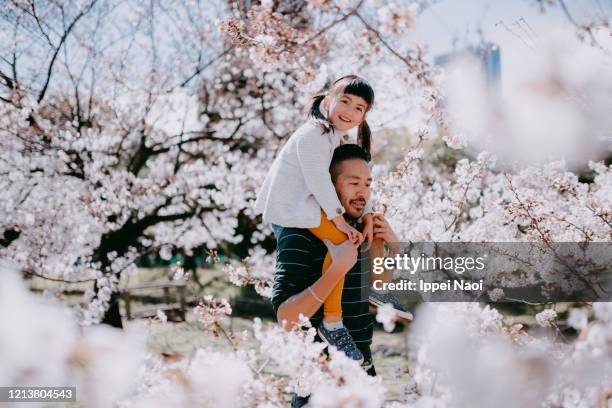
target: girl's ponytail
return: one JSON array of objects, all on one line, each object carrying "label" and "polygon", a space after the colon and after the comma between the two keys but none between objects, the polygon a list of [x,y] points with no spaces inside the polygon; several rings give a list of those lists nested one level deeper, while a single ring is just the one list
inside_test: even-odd
[{"label": "girl's ponytail", "polygon": [[320,106],[322,102],[326,95],[324,94],[319,94],[312,97],[312,103],[309,112],[309,117],[317,123],[321,125],[325,132],[329,132],[333,129],[333,125],[331,121],[323,115],[320,110]]},{"label": "girl's ponytail", "polygon": [[358,132],[357,137],[358,145],[366,152],[368,157],[368,162],[371,158],[371,154],[370,152],[371,146],[371,131],[367,122],[365,118],[364,118],[358,128]]}]

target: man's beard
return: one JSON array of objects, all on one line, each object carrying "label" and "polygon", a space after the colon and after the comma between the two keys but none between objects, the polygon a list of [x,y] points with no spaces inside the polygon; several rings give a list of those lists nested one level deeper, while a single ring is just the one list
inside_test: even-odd
[{"label": "man's beard", "polygon": [[360,201],[364,204],[362,208],[357,216],[352,216],[348,211],[344,214],[346,221],[354,227],[358,224],[358,221],[364,213],[366,201],[364,200],[359,199],[355,199],[353,200],[349,200],[348,203],[348,207],[350,207],[353,202]]}]

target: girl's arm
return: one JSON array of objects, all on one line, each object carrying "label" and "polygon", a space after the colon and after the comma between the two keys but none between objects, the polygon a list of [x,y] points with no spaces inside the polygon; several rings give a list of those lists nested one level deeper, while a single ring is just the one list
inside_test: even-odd
[{"label": "girl's arm", "polygon": [[304,134],[298,139],[296,144],[299,164],[307,186],[323,210],[326,214],[328,219],[331,220],[344,213],[345,211],[339,200],[330,176],[329,169],[331,158],[330,151],[332,147],[327,136],[317,129],[317,131]]}]

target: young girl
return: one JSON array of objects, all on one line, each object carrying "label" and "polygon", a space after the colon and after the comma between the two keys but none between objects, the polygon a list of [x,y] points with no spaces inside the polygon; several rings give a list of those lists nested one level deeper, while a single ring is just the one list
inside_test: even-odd
[{"label": "young girl", "polygon": [[[370,155],[371,133],[365,117],[374,102],[374,91],[366,80],[354,75],[347,75],[335,81],[327,93],[313,97],[308,120],[293,134],[274,162],[265,180],[256,202],[256,209],[263,214],[264,221],[271,223],[275,235],[278,239],[282,227],[308,228],[319,240],[327,239],[337,246],[348,238],[358,245],[367,240],[369,246],[373,238],[373,224],[371,203],[367,203],[363,212],[364,229],[362,234],[346,222],[343,216],[345,210],[339,200],[329,172],[329,168],[334,149],[341,144],[355,142]],[[343,277],[324,302],[324,317],[319,332],[324,341],[337,347],[356,360],[362,360],[363,356],[342,324],[341,300],[344,281]],[[346,131],[358,127],[356,141],[351,141]],[[328,252],[323,264],[322,272],[326,272],[332,261]],[[346,336],[350,337],[348,345]]]}]

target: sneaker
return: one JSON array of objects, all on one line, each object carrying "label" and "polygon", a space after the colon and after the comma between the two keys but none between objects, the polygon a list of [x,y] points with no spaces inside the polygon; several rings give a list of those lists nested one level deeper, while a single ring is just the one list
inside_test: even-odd
[{"label": "sneaker", "polygon": [[371,289],[369,295],[368,299],[369,303],[377,308],[378,307],[388,303],[392,303],[394,310],[395,308],[397,318],[408,321],[413,321],[413,314],[406,310],[392,294],[388,293],[382,293]]},{"label": "sneaker", "polygon": [[347,328],[343,326],[342,328],[331,330],[326,329],[323,323],[321,323],[318,328],[318,332],[321,339],[327,343],[328,345],[336,347],[338,350],[343,352],[350,358],[357,361],[361,364],[365,358],[356,345]]}]

